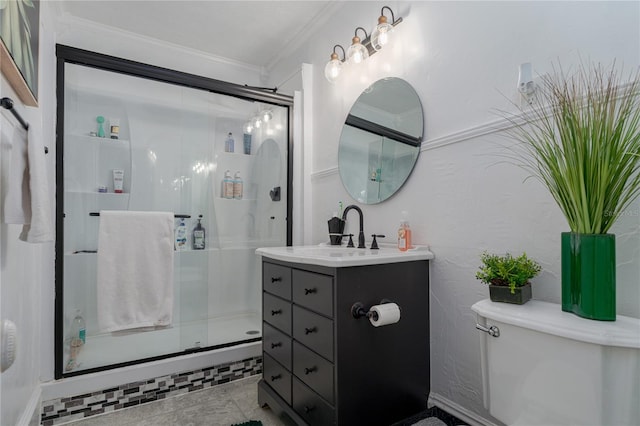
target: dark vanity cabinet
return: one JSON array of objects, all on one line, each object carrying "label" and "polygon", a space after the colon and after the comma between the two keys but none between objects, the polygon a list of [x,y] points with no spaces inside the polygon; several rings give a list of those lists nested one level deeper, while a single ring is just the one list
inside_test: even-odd
[{"label": "dark vanity cabinet", "polygon": [[[278,415],[285,414],[297,424],[322,425],[389,425],[425,410],[430,388],[429,351],[429,260],[422,260],[374,265],[346,267],[332,267],[286,262],[263,256],[263,377],[258,386],[258,398],[261,406],[267,405]],[[397,323],[374,327],[367,318],[354,318],[351,307],[359,301],[366,309],[387,300],[400,306],[401,316]]]}]

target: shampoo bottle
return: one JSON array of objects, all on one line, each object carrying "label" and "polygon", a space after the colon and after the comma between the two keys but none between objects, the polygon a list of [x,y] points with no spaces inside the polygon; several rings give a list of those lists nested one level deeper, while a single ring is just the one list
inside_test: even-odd
[{"label": "shampoo bottle", "polygon": [[225,141],[225,152],[234,152],[234,140],[231,132],[229,132],[226,140]]},{"label": "shampoo bottle", "polygon": [[232,199],[233,198],[234,186],[234,182],[229,170],[226,170],[225,173],[222,183],[222,198]]},{"label": "shampoo bottle", "polygon": [[205,228],[202,226],[201,221],[203,216],[199,214],[198,222],[193,231],[192,246],[193,250],[201,250],[205,248]]},{"label": "shampoo bottle", "polygon": [[177,218],[175,226],[175,244],[174,249],[177,251],[182,251],[188,249],[187,242],[187,227],[185,218]]},{"label": "shampoo bottle", "polygon": [[398,231],[398,249],[401,251],[406,251],[412,247],[411,242],[411,231],[407,217],[407,212],[403,210],[402,215],[402,219]]},{"label": "shampoo bottle", "polygon": [[238,199],[242,199],[243,195],[243,181],[241,177],[240,178],[240,173],[241,172],[237,171],[234,176],[233,187],[233,198]]}]

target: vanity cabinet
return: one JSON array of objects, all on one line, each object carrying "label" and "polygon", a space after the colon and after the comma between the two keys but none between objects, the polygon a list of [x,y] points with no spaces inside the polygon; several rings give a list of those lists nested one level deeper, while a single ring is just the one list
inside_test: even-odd
[{"label": "vanity cabinet", "polygon": [[[332,267],[278,260],[263,256],[263,377],[258,386],[258,398],[261,406],[267,405],[280,416],[286,415],[299,425],[389,425],[425,410],[430,388],[429,353],[429,260],[419,260],[378,265]],[[396,323],[375,328],[367,318],[354,318],[351,307],[358,301],[367,309],[384,300],[395,302],[401,309],[401,319]]]}]

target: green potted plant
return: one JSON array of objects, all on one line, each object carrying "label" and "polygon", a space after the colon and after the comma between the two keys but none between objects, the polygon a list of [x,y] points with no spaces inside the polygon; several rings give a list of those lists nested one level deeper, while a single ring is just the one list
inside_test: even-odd
[{"label": "green potted plant", "polygon": [[504,302],[518,304],[523,304],[530,300],[532,295],[530,280],[536,276],[541,270],[540,265],[535,261],[527,257],[526,252],[519,256],[515,257],[508,253],[503,256],[483,252],[480,257],[482,264],[476,274],[476,278],[489,286],[490,295],[490,299],[495,302]]},{"label": "green potted plant", "polygon": [[582,317],[600,320],[616,320],[616,289],[615,235],[607,233],[615,221],[640,193],[640,84],[640,74],[637,70],[627,79],[622,78],[614,63],[608,70],[599,65],[581,66],[574,74],[568,75],[560,68],[549,75],[544,76],[529,105],[519,109],[519,115],[505,115],[513,125],[508,132],[521,143],[513,147],[518,163],[546,186],[566,218],[570,231],[561,234],[562,309]]}]

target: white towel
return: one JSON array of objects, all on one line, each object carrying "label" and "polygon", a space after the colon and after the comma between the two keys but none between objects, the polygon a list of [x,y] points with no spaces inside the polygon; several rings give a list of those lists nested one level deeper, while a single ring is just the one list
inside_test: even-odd
[{"label": "white towel", "polygon": [[30,125],[27,133],[20,125],[14,125],[3,119],[2,126],[2,144],[4,152],[10,151],[10,164],[3,178],[7,180],[6,195],[4,202],[4,222],[8,224],[24,224],[19,239],[31,243],[41,243],[53,241],[54,237],[52,220],[51,201],[53,194],[50,190],[43,143],[36,126]]},{"label": "white towel", "polygon": [[100,211],[100,217],[97,262],[97,305],[98,321],[101,331],[110,332],[138,328],[168,326],[172,324],[173,304],[173,295],[174,251],[173,247],[174,225],[173,213],[162,212]]}]

